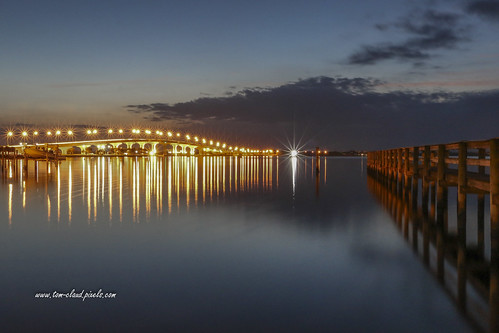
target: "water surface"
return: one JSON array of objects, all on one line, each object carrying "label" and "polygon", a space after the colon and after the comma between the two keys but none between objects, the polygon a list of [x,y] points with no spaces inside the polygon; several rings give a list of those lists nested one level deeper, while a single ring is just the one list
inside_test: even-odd
[{"label": "water surface", "polygon": [[[40,162],[36,170],[31,163],[28,175],[3,179],[0,188],[0,263],[2,270],[0,277],[0,321],[9,331],[84,330],[144,331],[327,332],[465,332],[473,331],[449,297],[411,249],[388,214],[368,191],[365,160],[360,158],[322,158],[317,178],[315,159],[209,157],[123,158],[96,157],[67,159],[58,167]],[[73,290],[116,292],[115,299],[38,299],[33,296],[39,292],[69,292]]]}]

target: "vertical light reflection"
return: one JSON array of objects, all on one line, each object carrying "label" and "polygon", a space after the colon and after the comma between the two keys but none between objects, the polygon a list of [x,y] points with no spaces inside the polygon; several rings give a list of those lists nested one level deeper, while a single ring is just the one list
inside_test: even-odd
[{"label": "vertical light reflection", "polygon": [[120,218],[120,222],[122,222],[123,212],[123,160],[120,160],[119,167],[119,202]]},{"label": "vertical light reflection", "polygon": [[133,222],[136,222],[136,190],[137,178],[136,163],[136,159],[134,159],[132,163],[132,208],[133,212],[132,216],[133,218]]},{"label": "vertical light reflection", "polygon": [[[97,195],[100,196],[101,180],[100,172],[101,170],[101,158],[99,157],[97,157],[97,167],[96,171],[94,166],[94,177],[96,177],[97,181],[96,185],[94,184],[96,186],[97,190]],[[94,218],[95,220],[95,215]],[[100,199],[99,197],[98,199]]]},{"label": "vertical light reflection", "polygon": [[221,173],[220,167],[221,169],[221,165],[220,161],[221,157],[216,157],[215,160],[216,181],[216,187],[217,199],[220,195],[220,191]]},{"label": "vertical light reflection", "polygon": [[112,196],[113,189],[112,182],[112,162],[110,158],[107,158],[108,162],[108,186],[109,214],[109,220],[112,221],[113,197]]},{"label": "vertical light reflection", "polygon": [[71,224],[72,218],[72,160],[69,161],[68,170],[68,220],[69,224]]},{"label": "vertical light reflection", "polygon": [[234,159],[234,191],[237,192],[238,192],[238,168],[240,160],[239,160],[238,156],[235,156]]},{"label": "vertical light reflection", "polygon": [[195,178],[194,180],[195,200],[195,204],[197,208],[198,200],[198,183],[199,179],[198,174],[198,161],[199,161],[197,157],[193,157],[194,165],[195,170],[194,171]]},{"label": "vertical light reflection", "polygon": [[60,222],[60,210],[61,200],[60,202],[61,196],[61,186],[60,171],[60,167],[58,167],[57,170],[57,221]]},{"label": "vertical light reflection", "polygon": [[213,197],[213,192],[214,182],[213,177],[214,179],[214,160],[213,162],[214,157],[210,157],[209,160],[209,185],[210,197],[210,201],[212,201]]},{"label": "vertical light reflection", "polygon": [[291,157],[292,169],[292,188],[293,200],[295,197],[296,179],[297,163],[297,157]]},{"label": "vertical light reflection", "polygon": [[90,223],[91,217],[91,174],[90,161],[89,159],[89,164],[87,170],[87,204],[88,216],[87,218],[89,223]]},{"label": "vertical light reflection", "polygon": [[101,157],[100,159],[102,160],[101,164],[102,170],[101,169],[102,175],[101,194],[101,201],[102,205],[104,205],[105,195],[105,175],[106,165],[105,160],[106,162],[106,157]]},{"label": "vertical light reflection", "polygon": [[47,209],[48,213],[47,214],[48,222],[50,222],[51,218],[51,203],[49,194],[47,192]]},{"label": "vertical light reflection", "polygon": [[229,193],[232,193],[232,179],[233,163],[233,158],[231,155],[229,158]]},{"label": "vertical light reflection", "polygon": [[324,157],[324,184],[327,184],[327,157]]},{"label": "vertical light reflection", "polygon": [[82,159],[82,175],[83,173],[82,180],[82,189],[83,187],[82,199],[84,202],[85,194],[85,187],[86,183],[85,178],[86,174],[85,172],[86,164],[86,160],[84,156]]},{"label": "vertical light reflection", "polygon": [[23,173],[24,167],[24,161],[22,158],[19,162],[19,163],[17,161],[14,163],[18,163],[19,165],[19,169],[17,169],[21,171],[19,172],[18,170],[19,180],[19,184],[22,184],[23,180],[24,172]]},{"label": "vertical light reflection", "polygon": [[35,180],[38,184],[39,177],[38,168],[39,168],[39,164],[38,160],[35,160]]},{"label": "vertical light reflection", "polygon": [[135,213],[136,211],[136,196],[135,198],[136,192],[136,178],[135,161],[133,161],[132,166],[132,207],[133,215],[132,213],[133,221],[134,223],[136,219]]},{"label": "vertical light reflection", "polygon": [[175,169],[176,193],[177,199],[176,197],[177,208],[177,212],[179,211],[180,205],[180,165],[182,157],[176,157],[175,160]]},{"label": "vertical light reflection", "polygon": [[98,168],[99,159],[98,158],[98,163],[94,163],[94,169],[93,176],[94,180],[93,189],[94,194],[93,207],[94,208],[93,217],[94,222],[96,221],[97,211],[97,203],[98,187],[98,183],[99,179],[98,179],[100,174]]},{"label": "vertical light reflection", "polygon": [[145,161],[145,192],[146,208],[145,206],[146,212],[146,220],[148,220],[150,216],[151,202],[151,163],[150,159],[149,159]]},{"label": "vertical light reflection", "polygon": [[273,170],[274,158],[272,157],[270,157],[269,160],[270,165],[269,176],[270,189],[274,190],[273,189]]},{"label": "vertical light reflection", "polygon": [[223,177],[222,179],[223,193],[225,197],[226,183],[226,158],[225,156],[220,158],[222,158]]},{"label": "vertical light reflection", "polygon": [[258,157],[256,157],[256,168],[255,170],[256,180],[255,184],[257,188],[260,183],[260,171],[259,173],[260,167],[260,158]]},{"label": "vertical light reflection", "polygon": [[158,211],[158,215],[162,215],[162,208],[163,200],[162,196],[163,192],[163,168],[164,158],[161,158],[159,161],[159,166],[157,167],[158,177],[158,184],[159,182],[158,191],[158,195],[157,193],[158,201],[158,207],[159,207]]},{"label": "vertical light reflection", "polygon": [[204,155],[202,158],[203,163],[202,166],[202,186],[203,200],[203,204],[205,203],[206,199],[206,158]]},{"label": "vertical light reflection", "polygon": [[24,180],[22,183],[22,190],[23,198],[22,200],[23,210],[26,206],[26,183]]},{"label": "vertical light reflection", "polygon": [[9,184],[9,195],[8,206],[8,210],[9,226],[13,225],[12,224],[12,209],[13,191],[13,183]]},{"label": "vertical light reflection", "polygon": [[171,213],[172,205],[172,158],[170,155],[168,158],[168,211],[169,215]]},{"label": "vertical light reflection", "polygon": [[279,157],[276,157],[276,189],[278,189],[279,181],[278,179],[279,175]]},{"label": "vertical light reflection", "polygon": [[185,158],[187,165],[185,169],[186,171],[186,206],[187,210],[189,209],[190,199],[190,157],[185,157]]}]

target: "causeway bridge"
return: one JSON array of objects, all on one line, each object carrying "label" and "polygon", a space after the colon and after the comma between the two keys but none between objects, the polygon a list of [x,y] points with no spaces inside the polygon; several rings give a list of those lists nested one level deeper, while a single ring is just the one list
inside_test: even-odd
[{"label": "causeway bridge", "polygon": [[119,128],[109,128],[65,129],[32,130],[20,128],[22,129],[8,129],[5,133],[6,146],[14,149],[16,155],[21,155],[27,147],[48,151],[52,151],[59,156],[72,155],[116,155],[120,156],[127,155],[137,156],[144,155],[269,155],[278,155],[280,150],[255,148],[227,143],[223,141],[190,134],[164,130],[157,130],[134,128],[129,129]]}]

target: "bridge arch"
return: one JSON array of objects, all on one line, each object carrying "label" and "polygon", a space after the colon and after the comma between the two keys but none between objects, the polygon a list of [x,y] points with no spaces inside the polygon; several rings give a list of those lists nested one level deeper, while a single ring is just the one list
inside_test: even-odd
[{"label": "bridge arch", "polygon": [[141,149],[141,147],[139,143],[133,143],[130,148],[135,152],[139,152]]}]

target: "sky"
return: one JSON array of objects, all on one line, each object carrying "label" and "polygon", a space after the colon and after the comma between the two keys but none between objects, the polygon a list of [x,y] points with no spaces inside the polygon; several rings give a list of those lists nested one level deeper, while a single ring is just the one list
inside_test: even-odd
[{"label": "sky", "polygon": [[123,0],[93,1],[31,1],[18,0],[0,2],[0,127],[5,128],[20,124],[41,127],[72,125],[132,126],[137,125],[190,131],[256,146],[279,145],[295,140],[307,146],[319,146],[337,150],[384,148],[490,138],[499,134],[499,74],[499,1],[455,0],[297,1],[193,1]]}]

